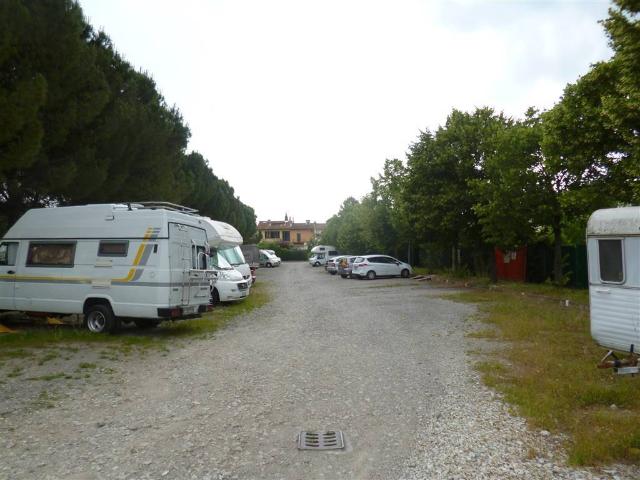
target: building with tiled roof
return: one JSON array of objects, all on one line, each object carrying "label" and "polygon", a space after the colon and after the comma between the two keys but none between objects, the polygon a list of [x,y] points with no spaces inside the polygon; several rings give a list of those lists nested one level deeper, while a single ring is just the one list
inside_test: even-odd
[{"label": "building with tiled roof", "polygon": [[326,225],[325,223],[312,222],[308,219],[303,223],[296,223],[285,214],[285,220],[273,220],[259,221],[257,228],[261,235],[264,241],[274,242],[284,246],[290,246],[296,248],[305,248],[308,243],[313,240],[319,238]]}]

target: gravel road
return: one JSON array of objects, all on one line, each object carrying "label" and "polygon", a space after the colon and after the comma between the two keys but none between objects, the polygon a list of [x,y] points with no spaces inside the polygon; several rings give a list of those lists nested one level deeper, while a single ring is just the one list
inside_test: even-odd
[{"label": "gravel road", "polygon": [[[272,302],[233,322],[213,337],[181,343],[167,352],[153,352],[142,357],[115,361],[116,374],[104,374],[89,382],[69,382],[60,396],[49,399],[49,409],[20,409],[33,393],[26,380],[7,379],[0,387],[8,392],[0,420],[0,478],[148,479],[290,478],[294,479],[497,478],[640,478],[636,467],[618,466],[602,470],[577,470],[566,467],[558,438],[545,432],[529,431],[523,420],[513,416],[495,393],[480,384],[470,352],[482,347],[481,342],[466,337],[464,332],[477,327],[470,318],[474,308],[439,298],[440,292],[412,280],[392,279],[369,281],[345,280],[303,263],[286,263],[279,268],[259,270],[259,282],[268,282]],[[343,430],[348,444],[344,451],[298,451],[295,442],[299,430]],[[16,394],[24,384],[24,395]]]}]

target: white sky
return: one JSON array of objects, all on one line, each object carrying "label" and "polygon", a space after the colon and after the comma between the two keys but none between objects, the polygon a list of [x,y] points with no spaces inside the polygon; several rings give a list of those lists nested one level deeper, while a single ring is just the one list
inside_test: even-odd
[{"label": "white sky", "polygon": [[254,208],[259,220],[284,218],[285,211],[297,221],[326,221],[349,195],[358,198],[370,191],[370,177],[380,174],[385,158],[404,158],[408,145],[416,140],[420,130],[438,128],[452,108],[467,110],[486,105],[519,117],[528,107],[549,108],[558,100],[565,85],[588,71],[590,64],[611,57],[604,31],[597,21],[607,16],[608,1],[457,1],[289,0],[79,0],[92,26],[105,30],[120,53],[136,67],[151,74],[169,105],[177,105],[193,133],[188,147],[205,155],[215,174],[229,181],[242,201]]}]

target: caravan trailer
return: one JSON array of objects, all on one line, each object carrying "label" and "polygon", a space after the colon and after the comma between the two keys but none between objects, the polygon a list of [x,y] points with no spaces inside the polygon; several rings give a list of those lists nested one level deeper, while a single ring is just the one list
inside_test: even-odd
[{"label": "caravan trailer", "polygon": [[[602,360],[599,366],[616,368],[619,373],[639,373],[637,352],[640,348],[640,206],[598,210],[591,215],[587,228],[587,242],[591,323],[591,335],[598,344],[610,350],[609,354]],[[630,353],[626,359],[618,359],[612,351]]]},{"label": "caravan trailer", "polygon": [[207,269],[209,247],[202,219],[194,215],[194,210],[171,204],[150,202],[134,204],[106,204],[30,209],[9,230],[0,242],[0,309],[57,315],[84,314],[84,323],[91,332],[110,332],[117,329],[122,321],[131,321],[142,327],[156,326],[162,320],[196,317],[209,309],[210,282],[215,281],[215,273]]}]

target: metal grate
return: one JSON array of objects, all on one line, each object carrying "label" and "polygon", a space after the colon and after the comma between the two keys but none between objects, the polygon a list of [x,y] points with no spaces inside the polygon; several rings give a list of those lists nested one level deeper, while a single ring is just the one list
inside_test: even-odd
[{"label": "metal grate", "polygon": [[298,450],[318,450],[343,449],[345,445],[343,435],[341,431],[311,432],[303,431],[298,434]]}]

